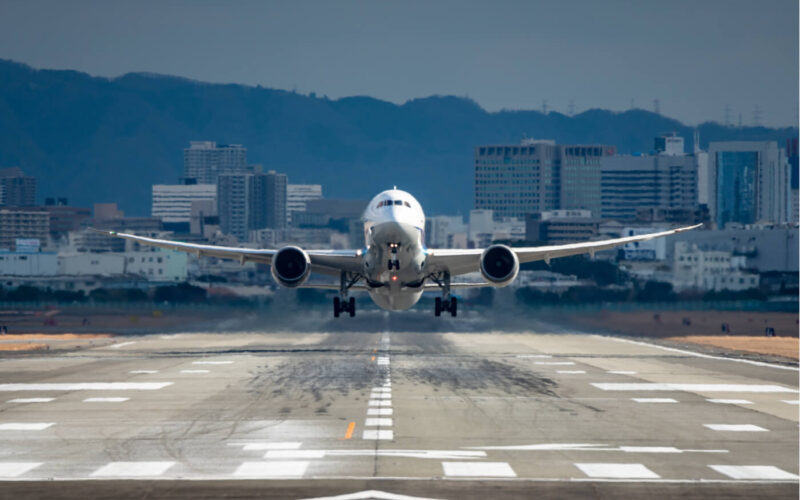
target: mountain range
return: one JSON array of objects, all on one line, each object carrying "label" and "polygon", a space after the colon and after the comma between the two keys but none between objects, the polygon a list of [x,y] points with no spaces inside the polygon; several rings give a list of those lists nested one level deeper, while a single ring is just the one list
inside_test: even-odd
[{"label": "mountain range", "polygon": [[[248,163],[288,174],[290,183],[321,183],[326,197],[368,199],[379,191],[395,185],[414,194],[430,214],[467,212],[472,206],[473,147],[484,143],[517,143],[525,137],[555,140],[559,143],[615,144],[620,153],[646,152],[653,148],[653,137],[672,130],[685,137],[688,151],[692,149],[693,128],[668,117],[639,109],[622,112],[592,109],[570,117],[556,112],[514,111],[487,112],[470,99],[452,96],[433,96],[411,100],[401,105],[363,96],[332,100],[324,96],[234,84],[210,84],[173,76],[133,73],[110,79],[67,70],[38,70],[16,62],[0,59],[0,166],[18,166],[38,180],[38,197],[68,197],[72,205],[89,206],[96,202],[116,202],[129,215],[149,215],[152,183],[176,183],[183,173],[183,149],[194,139],[247,146]],[[775,140],[781,144],[798,133],[797,128],[729,127],[710,122],[698,126],[702,147],[714,140]]]}]

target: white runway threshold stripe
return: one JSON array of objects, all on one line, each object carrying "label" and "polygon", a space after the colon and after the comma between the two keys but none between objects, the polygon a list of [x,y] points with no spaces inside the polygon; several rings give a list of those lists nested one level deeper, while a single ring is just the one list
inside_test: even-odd
[{"label": "white runway threshold stripe", "polygon": [[15,398],[17,399],[8,400],[7,403],[41,403],[50,402],[55,400],[55,398]]},{"label": "white runway threshold stripe", "polygon": [[362,439],[367,440],[393,440],[394,438],[392,430],[365,430],[363,432]]},{"label": "white runway threshold stripe", "polygon": [[774,466],[754,465],[737,466],[725,465],[709,465],[710,468],[733,479],[764,480],[799,480],[800,476],[783,470]]},{"label": "white runway threshold stripe", "polygon": [[293,478],[302,477],[305,473],[309,465],[309,461],[262,461],[258,462],[245,462],[240,465],[234,473],[234,477],[259,479],[264,478]]},{"label": "white runway threshold stripe", "polygon": [[604,391],[671,391],[694,392],[740,392],[763,393],[794,393],[798,390],[782,386],[767,384],[704,384],[682,383],[590,383],[595,387]]},{"label": "white runway threshold stripe", "polygon": [[129,400],[131,398],[123,397],[96,397],[92,398],[87,398],[82,401],[86,403],[99,402],[107,403],[114,402],[124,402]]},{"label": "white runway threshold stripe", "polygon": [[366,415],[373,416],[393,416],[393,408],[369,408]]},{"label": "white runway threshold stripe", "polygon": [[0,462],[0,478],[15,478],[20,476],[41,465],[41,462]]},{"label": "white runway threshold stripe", "polygon": [[393,426],[393,418],[367,418],[365,421],[365,427],[389,427]]},{"label": "white runway threshold stripe", "polygon": [[54,423],[2,423],[0,426],[0,431],[35,431],[44,430],[54,425]]},{"label": "white runway threshold stripe", "polygon": [[112,462],[98,469],[91,474],[92,477],[105,477],[128,478],[155,477],[160,476],[176,463],[169,461],[142,461],[140,462]]},{"label": "white runway threshold stripe", "polygon": [[89,383],[28,383],[0,384],[0,392],[39,391],[66,391],[99,390],[111,391],[120,390],[158,390],[173,384],[170,382],[154,382],[144,383],[114,382],[106,383],[93,382]]},{"label": "white runway threshold stripe", "polygon": [[660,476],[641,464],[617,463],[576,463],[575,466],[580,469],[583,473],[592,478],[621,479],[659,479]]},{"label": "white runway threshold stripe", "polygon": [[445,476],[452,477],[500,477],[513,478],[518,476],[507,462],[442,462],[443,471]]},{"label": "white runway threshold stripe", "polygon": [[708,402],[719,404],[734,404],[749,405],[754,403],[748,400],[740,399],[707,399]]}]

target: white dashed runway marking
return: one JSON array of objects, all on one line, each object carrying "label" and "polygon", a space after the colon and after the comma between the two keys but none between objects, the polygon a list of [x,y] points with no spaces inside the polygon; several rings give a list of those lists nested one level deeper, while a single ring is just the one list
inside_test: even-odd
[{"label": "white dashed runway marking", "polygon": [[393,440],[394,438],[392,430],[365,430],[363,432],[362,439],[367,440]]},{"label": "white dashed runway marking", "polygon": [[15,478],[20,476],[41,465],[41,462],[0,462],[0,478]]},{"label": "white dashed runway marking", "polygon": [[195,361],[191,364],[198,365],[226,365],[233,364],[233,361]]},{"label": "white dashed runway marking", "polygon": [[632,400],[638,403],[678,403],[678,401],[674,399],[670,398],[632,398]]},{"label": "white dashed runway marking", "polygon": [[242,478],[285,478],[302,477],[305,473],[309,463],[308,461],[264,461],[260,462],[244,462],[234,471],[234,476]]},{"label": "white dashed runway marking", "polygon": [[619,449],[624,452],[635,453],[683,453],[683,450],[673,447],[653,447],[631,446],[620,446]]},{"label": "white dashed runway marking", "polygon": [[367,418],[365,422],[365,427],[390,427],[394,424],[392,418]]},{"label": "white dashed runway marking", "polygon": [[635,371],[614,370],[613,370],[612,371],[608,371],[606,372],[610,374],[625,375],[633,375],[638,373]]},{"label": "white dashed runway marking", "polygon": [[800,479],[800,476],[783,470],[773,466],[755,465],[738,466],[724,465],[709,465],[710,468],[733,479],[766,480],[795,480]]},{"label": "white dashed runway marking", "polygon": [[393,415],[393,409],[391,408],[369,408],[367,412],[367,415],[374,416],[376,415],[381,416],[389,416]]},{"label": "white dashed runway marking", "polygon": [[759,426],[751,424],[702,424],[706,427],[712,430],[717,431],[742,432],[767,432],[768,430]]},{"label": "white dashed runway marking", "polygon": [[4,423],[0,425],[0,431],[37,431],[44,430],[54,425],[54,423]]},{"label": "white dashed runway marking", "polygon": [[554,361],[550,362],[543,361],[539,362],[534,362],[534,365],[549,366],[566,366],[575,365],[575,362],[567,361]]},{"label": "white dashed runway marking", "polygon": [[279,450],[286,450],[299,449],[303,443],[300,442],[274,442],[270,443],[247,443],[243,445],[243,450],[248,451]]},{"label": "white dashed runway marking", "polygon": [[181,370],[180,373],[187,374],[205,374],[210,373],[210,370],[190,370],[186,369],[188,370]]},{"label": "white dashed runway marking", "polygon": [[132,374],[154,374],[160,372],[157,370],[133,370],[128,373]]},{"label": "white dashed runway marking", "polygon": [[557,373],[560,374],[585,374],[586,372],[582,370],[557,370]]},{"label": "white dashed runway marking", "polygon": [[552,356],[551,355],[539,354],[532,354],[528,355],[518,355],[515,357],[520,358],[552,358]]},{"label": "white dashed runway marking", "polygon": [[112,391],[119,390],[159,390],[172,384],[172,382],[159,382],[141,383],[119,382],[113,382],[111,383],[44,383],[38,384],[36,383],[0,384],[0,392],[37,391],[67,391],[100,390]]},{"label": "white dashed runway marking", "polygon": [[452,477],[517,477],[516,473],[507,462],[442,462],[443,471],[445,476]]},{"label": "white dashed runway marking", "polygon": [[800,405],[800,400],[782,400],[782,402],[787,404],[794,405]]},{"label": "white dashed runway marking", "polygon": [[707,399],[708,402],[719,404],[735,404],[748,405],[753,404],[751,401],[742,399]]},{"label": "white dashed runway marking", "polygon": [[659,479],[660,476],[641,464],[594,463],[577,463],[574,465],[588,476],[594,478],[621,479]]},{"label": "white dashed runway marking", "polygon": [[97,397],[93,398],[87,398],[82,401],[88,403],[99,402],[124,402],[129,400],[131,398],[123,397]]},{"label": "white dashed runway marking", "polygon": [[94,477],[116,477],[120,478],[137,477],[155,477],[161,475],[174,465],[174,462],[164,461],[143,461],[141,462],[112,462],[98,469],[90,475]]},{"label": "white dashed runway marking", "polygon": [[41,403],[50,402],[55,400],[55,398],[18,398],[7,401],[9,403]]},{"label": "white dashed runway marking", "polygon": [[796,392],[797,390],[781,386],[766,384],[698,384],[676,383],[592,383],[592,385],[604,391],[673,391],[696,392],[742,392],[773,393]]}]

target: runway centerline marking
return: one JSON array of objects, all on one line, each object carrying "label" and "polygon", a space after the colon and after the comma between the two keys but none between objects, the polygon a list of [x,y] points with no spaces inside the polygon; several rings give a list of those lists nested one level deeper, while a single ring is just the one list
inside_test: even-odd
[{"label": "runway centerline marking", "polygon": [[575,362],[569,361],[563,361],[565,362],[557,361],[538,361],[540,362],[536,362],[532,363],[535,365],[550,366],[566,366],[575,365]]},{"label": "runway centerline marking", "polygon": [[638,373],[636,371],[616,370],[607,371],[607,373],[611,374],[624,375],[633,375]]},{"label": "runway centerline marking", "polygon": [[800,400],[782,400],[782,402],[787,404],[794,405],[800,405]]},{"label": "runway centerline marking", "polygon": [[131,398],[123,397],[95,397],[91,398],[87,398],[82,401],[86,403],[99,402],[124,402],[129,400]]},{"label": "runway centerline marking", "polygon": [[740,399],[707,399],[705,400],[712,403],[721,404],[734,404],[749,405],[754,403],[748,400]]},{"label": "runway centerline marking", "polygon": [[158,373],[158,370],[133,370],[128,373],[132,374],[153,374]]},{"label": "runway centerline marking", "polygon": [[211,360],[207,361],[195,361],[191,363],[194,365],[226,365],[233,364],[233,361],[214,361]]},{"label": "runway centerline marking", "polygon": [[50,402],[55,400],[55,398],[15,398],[17,399],[8,400],[7,403],[41,403]]},{"label": "runway centerline marking", "polygon": [[641,464],[595,463],[577,463],[573,464],[589,477],[593,478],[624,479],[660,479],[659,475]]},{"label": "runway centerline marking", "polygon": [[41,462],[0,462],[0,478],[15,478],[20,476],[41,465]]},{"label": "runway centerline marking", "polygon": [[452,477],[517,477],[516,473],[507,462],[442,462],[443,471],[445,476]]},{"label": "runway centerline marking", "polygon": [[767,384],[705,384],[683,383],[590,383],[595,387],[604,391],[671,391],[694,392],[746,392],[769,393],[795,393],[797,390],[777,385]]},{"label": "runway centerline marking", "polygon": [[123,382],[97,383],[92,382],[90,383],[30,383],[0,384],[0,392],[37,391],[71,391],[94,390],[105,390],[109,391],[122,390],[158,390],[173,384],[172,382],[160,382],[138,383]]},{"label": "runway centerline marking", "polygon": [[365,421],[365,427],[393,427],[393,418],[367,418]]},{"label": "runway centerline marking", "polygon": [[557,373],[560,374],[585,374],[586,372],[587,371],[579,370],[557,370]]},{"label": "runway centerline marking", "polygon": [[354,421],[351,421],[348,425],[344,438],[346,440],[348,440],[352,438],[352,436],[355,426],[356,425]]},{"label": "runway centerline marking", "polygon": [[393,415],[393,408],[369,408],[367,411],[367,415],[372,416],[389,416]]},{"label": "runway centerline marking", "polygon": [[141,462],[112,462],[98,469],[90,475],[94,477],[153,477],[162,475],[167,470],[175,464],[175,462],[165,461],[143,461]]},{"label": "runway centerline marking", "polygon": [[671,403],[678,403],[678,401],[674,399],[670,398],[632,398],[632,401],[639,403],[654,403],[658,404]]},{"label": "runway centerline marking", "polygon": [[205,374],[210,373],[210,370],[196,370],[189,369],[185,370],[181,370],[180,373],[189,374]]},{"label": "runway centerline marking", "polygon": [[37,431],[44,430],[54,425],[54,423],[13,423],[4,423],[0,424],[0,431]]},{"label": "runway centerline marking", "polygon": [[702,424],[706,427],[710,429],[715,431],[736,432],[768,432],[768,430],[762,427],[756,425],[750,424]]},{"label": "runway centerline marking", "polygon": [[800,476],[783,470],[774,466],[756,465],[733,466],[729,465],[709,465],[710,468],[733,479],[750,479],[795,480],[800,479]]}]

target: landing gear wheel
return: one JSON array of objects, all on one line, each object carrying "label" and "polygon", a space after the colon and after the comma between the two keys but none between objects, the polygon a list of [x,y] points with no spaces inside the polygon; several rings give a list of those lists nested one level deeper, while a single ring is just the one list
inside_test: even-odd
[{"label": "landing gear wheel", "polygon": [[349,300],[349,313],[350,317],[354,317],[355,315],[355,301],[354,297],[350,297]]},{"label": "landing gear wheel", "polygon": [[452,317],[456,317],[457,315],[457,301],[456,297],[451,297],[450,300],[450,312]]},{"label": "landing gear wheel", "polygon": [[441,315],[442,309],[442,301],[441,297],[436,297],[435,300],[435,316],[438,317]]},{"label": "landing gear wheel", "polygon": [[334,317],[337,318],[339,317],[341,309],[340,298],[336,296],[333,300],[333,305]]}]

